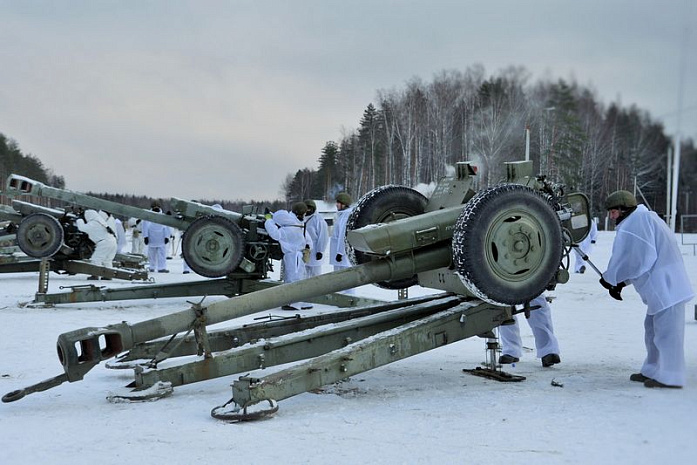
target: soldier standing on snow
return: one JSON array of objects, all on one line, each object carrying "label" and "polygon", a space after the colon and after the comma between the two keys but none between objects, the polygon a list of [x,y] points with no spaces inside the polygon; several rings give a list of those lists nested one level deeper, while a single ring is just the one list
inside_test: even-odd
[{"label": "soldier standing on snow", "polygon": [[143,223],[141,219],[131,218],[128,221],[128,225],[130,228],[132,233],[131,238],[131,253],[134,254],[145,255],[144,252],[145,246],[142,234],[142,229]]},{"label": "soldier standing on snow", "polygon": [[351,265],[346,254],[345,245],[345,241],[347,221],[352,210],[351,205],[353,200],[347,192],[340,192],[336,197],[336,204],[337,212],[334,218],[332,233],[330,239],[330,264],[334,266],[334,271],[350,267]]},{"label": "soldier standing on snow", "polygon": [[[117,247],[116,237],[114,232],[107,224],[103,217],[95,210],[89,209],[84,212],[84,218],[78,218],[76,222],[76,227],[81,231],[87,234],[90,240],[95,244],[95,248],[90,258],[90,262],[95,265],[108,267],[112,267]],[[95,280],[100,279],[96,276],[92,275],[86,279]]]},{"label": "soldier standing on snow", "polygon": [[636,199],[629,191],[619,190],[609,195],[605,203],[611,219],[616,221],[616,235],[607,269],[599,281],[616,300],[622,300],[621,293],[623,287],[632,283],[647,308],[644,324],[644,338],[647,354],[640,372],[631,375],[629,380],[643,383],[645,387],[681,388],[686,380],[684,348],[685,304],[695,296],[674,235],[656,213],[648,210],[644,205],[637,205]]},{"label": "soldier standing on snow", "polygon": [[[532,331],[535,340],[536,354],[541,360],[543,367],[549,367],[560,362],[558,341],[554,333],[550,307],[543,293],[530,302],[530,306],[539,306],[540,308],[532,310],[527,321]],[[499,333],[502,349],[502,354],[499,358],[499,364],[511,364],[519,361],[522,354],[522,342],[517,314],[514,318],[515,324],[499,326]]]},{"label": "soldier standing on snow", "polygon": [[[270,237],[278,241],[283,252],[284,282],[289,283],[295,282],[305,278],[305,263],[303,260],[303,251],[310,244],[304,232],[304,223],[294,214],[285,210],[280,210],[271,215],[270,213],[266,215],[265,228]],[[287,310],[310,309],[312,305],[299,302],[282,306],[282,309]],[[293,210],[297,210],[296,203],[294,206]],[[306,208],[303,203],[303,208]]]},{"label": "soldier standing on snow", "polygon": [[305,266],[307,278],[320,275],[323,261],[323,254],[326,248],[328,241],[328,227],[326,222],[316,211],[316,203],[309,199],[304,201],[307,207],[307,211],[305,215],[305,224],[306,232],[311,242],[311,248],[309,260]]},{"label": "soldier standing on snow", "polygon": [[[166,258],[167,254],[166,249],[171,236],[170,227],[148,221],[143,221],[143,227],[142,232],[144,242],[148,249],[149,272],[153,272],[156,270],[161,273],[168,273]],[[161,207],[157,202],[153,202],[150,209],[155,212],[161,213]]]},{"label": "soldier standing on snow", "polygon": [[[351,208],[352,200],[351,196],[345,192],[340,192],[336,197],[336,204],[337,212],[334,217],[332,233],[330,239],[330,264],[334,266],[334,271],[345,269],[350,267],[351,263],[346,255],[345,242],[347,222],[350,215],[353,209]],[[343,291],[348,294],[352,294],[355,292],[354,288]]]},{"label": "soldier standing on snow", "polygon": [[100,216],[104,219],[111,230],[115,233],[117,240],[117,247],[116,254],[121,253],[123,248],[125,245],[125,231],[122,224],[120,220],[114,217],[111,213],[101,210],[99,212]]}]

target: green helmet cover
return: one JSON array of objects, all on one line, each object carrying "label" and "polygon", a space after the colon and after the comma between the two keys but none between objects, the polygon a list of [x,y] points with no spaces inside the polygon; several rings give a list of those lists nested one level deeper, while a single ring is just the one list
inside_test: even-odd
[{"label": "green helmet cover", "polygon": [[619,190],[610,194],[607,198],[605,204],[607,210],[614,209],[624,209],[636,207],[637,203],[636,199],[632,193],[628,191],[624,190]]}]

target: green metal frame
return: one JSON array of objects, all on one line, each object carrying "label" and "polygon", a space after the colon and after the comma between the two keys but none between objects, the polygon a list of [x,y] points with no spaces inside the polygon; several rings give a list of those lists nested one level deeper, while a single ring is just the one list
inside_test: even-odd
[{"label": "green metal frame", "polygon": [[[219,348],[224,351],[195,361],[170,367],[151,369],[142,367],[149,364],[128,364],[135,369],[135,382],[130,386],[140,390],[150,387],[159,382],[167,382],[177,386],[283,364],[318,356],[431,314],[451,308],[462,301],[461,297],[450,294],[373,306],[359,311],[353,310],[311,317],[298,316],[290,319],[261,323],[253,330],[248,326],[219,333],[214,343],[214,335],[209,333],[209,346],[212,352]],[[170,355],[195,355],[199,349],[198,344],[192,338],[184,348],[180,347]],[[162,353],[158,352],[154,355],[153,365],[161,363]],[[129,354],[127,358],[146,354],[140,350],[134,354]],[[150,346],[147,354],[151,354],[154,347]],[[231,347],[244,342],[242,347]]]},{"label": "green metal frame", "polygon": [[509,308],[495,306],[475,300],[470,300],[458,304],[454,307],[376,334],[369,338],[329,352],[307,361],[264,377],[243,376],[232,384],[232,399],[237,406],[245,407],[267,400],[281,400],[405,358],[474,336],[486,334],[511,316]]}]

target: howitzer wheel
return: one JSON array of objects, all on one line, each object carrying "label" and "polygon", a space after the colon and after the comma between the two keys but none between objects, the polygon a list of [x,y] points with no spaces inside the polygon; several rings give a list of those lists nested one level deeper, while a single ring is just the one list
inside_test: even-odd
[{"label": "howitzer wheel", "polygon": [[34,258],[41,258],[50,257],[57,253],[63,245],[64,233],[63,229],[58,220],[44,213],[33,213],[23,218],[19,226],[17,232],[17,243],[21,250],[27,255]]},{"label": "howitzer wheel", "polygon": [[193,271],[200,275],[207,277],[223,277],[234,271],[240,264],[244,256],[244,250],[245,246],[244,233],[238,225],[229,219],[219,216],[205,216],[195,220],[185,231],[182,241],[182,251],[184,258]]},{"label": "howitzer wheel", "polygon": [[492,304],[511,305],[529,301],[541,294],[554,279],[561,262],[563,250],[562,230],[559,218],[544,194],[522,185],[511,184],[493,187],[480,192],[468,202],[457,220],[453,237],[453,257],[456,268],[464,284],[475,296]]},{"label": "howitzer wheel", "polygon": [[[347,231],[357,229],[371,224],[388,223],[405,218],[416,216],[424,213],[428,199],[416,190],[403,186],[389,185],[374,189],[363,196],[358,202],[349,216],[347,223]],[[409,278],[375,283],[377,286],[388,289],[403,289],[418,284],[417,276],[415,275]],[[350,261],[354,264],[363,264],[376,258],[370,255],[353,249],[347,240],[346,248]]]}]

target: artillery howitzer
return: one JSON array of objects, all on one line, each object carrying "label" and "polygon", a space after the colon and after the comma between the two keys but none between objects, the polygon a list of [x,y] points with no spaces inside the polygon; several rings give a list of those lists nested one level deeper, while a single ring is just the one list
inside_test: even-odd
[{"label": "artillery howitzer", "polygon": [[[229,275],[237,270],[250,274],[263,275],[267,272],[264,267],[266,258],[273,255],[280,258],[280,250],[275,242],[268,239],[268,235],[261,229],[264,219],[261,215],[246,215],[172,197],[170,204],[175,214],[169,215],[94,197],[73,191],[52,187],[25,177],[13,174],[8,177],[5,194],[13,196],[26,195],[57,200],[72,205],[106,211],[116,215],[141,219],[185,231],[182,252],[187,262],[196,273],[208,277],[219,277]],[[50,219],[51,212],[30,210],[35,216],[27,216],[27,203],[13,200],[13,206],[23,217],[19,225],[18,239],[23,250],[27,248],[36,257],[50,256],[62,246],[61,226]],[[46,224],[41,234],[31,234],[24,231],[34,232],[34,226],[39,223]]]},{"label": "artillery howitzer", "polygon": [[[7,221],[9,226],[4,229],[12,232],[0,237],[0,241],[9,245],[0,249],[10,251],[0,258],[0,273],[28,272],[41,271],[40,293],[45,292],[48,284],[48,274],[49,268],[58,273],[74,274],[81,273],[128,280],[144,280],[148,278],[147,272],[143,270],[144,257],[128,254],[117,254],[114,260],[114,267],[99,266],[87,262],[94,249],[94,245],[85,234],[77,229],[75,222],[79,216],[70,211],[45,207],[17,200],[12,200],[13,207],[0,205],[0,219]],[[15,251],[23,251],[26,255],[15,255]]]},{"label": "artillery howitzer", "polygon": [[[206,305],[194,304],[190,309],[134,324],[124,323],[75,330],[59,335],[57,347],[64,374],[3,396],[4,403],[65,383],[78,381],[100,362],[122,355],[109,366],[135,369],[132,397],[138,399],[171,393],[171,387],[300,360],[308,360],[265,377],[245,375],[234,382],[232,400],[210,412],[214,417],[235,421],[256,418],[275,412],[277,401],[404,358],[472,336],[493,337],[492,329],[511,319],[517,304],[527,307],[530,300],[568,279],[568,253],[570,246],[582,240],[589,231],[588,199],[582,194],[564,194],[562,187],[531,176],[531,162],[508,164],[508,183],[474,193],[475,170],[467,163],[458,163],[454,174],[441,180],[429,199],[414,190],[397,186],[385,186],[363,196],[351,214],[346,240],[354,267]],[[316,296],[371,283],[394,289],[415,284],[443,290],[445,294],[308,317],[295,316],[208,333],[207,326]],[[197,361],[168,367],[165,362],[170,356],[199,355]],[[267,400],[270,407],[250,412]]]},{"label": "artillery howitzer", "polygon": [[[282,259],[281,247],[263,228],[265,217],[252,211],[239,213],[173,197],[168,203],[175,213],[169,215],[98,198],[69,190],[52,187],[25,177],[13,174],[8,177],[5,194],[13,196],[29,196],[57,200],[74,207],[108,211],[113,214],[149,221],[184,231],[182,242],[182,255],[193,271],[202,276],[216,279],[178,283],[138,285],[134,287],[107,288],[90,285],[75,286],[69,292],[47,293],[47,278],[41,278],[42,285],[34,300],[46,304],[188,296],[217,295],[232,296],[277,286],[278,282],[266,280],[271,269],[271,259]],[[65,243],[85,244],[88,238],[73,225],[77,215],[59,210],[35,205],[18,200],[12,200],[14,211],[5,215],[19,224],[17,238],[20,248],[29,256],[39,258],[50,257],[64,266],[63,251],[80,251],[80,258],[91,255],[91,249],[84,253],[84,248],[66,247]],[[347,307],[376,301],[342,294],[317,296],[309,301]],[[88,266],[94,271],[94,266],[82,262],[81,266]]]}]

